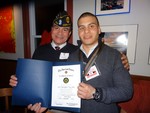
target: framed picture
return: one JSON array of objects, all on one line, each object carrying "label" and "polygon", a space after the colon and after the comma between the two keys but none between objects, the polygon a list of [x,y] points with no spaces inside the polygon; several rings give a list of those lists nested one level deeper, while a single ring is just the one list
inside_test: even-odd
[{"label": "framed picture", "polygon": [[0,59],[5,59],[16,60],[20,57],[24,57],[24,49],[23,38],[23,34],[22,17],[22,13],[21,6],[19,5],[14,6],[12,5],[13,6],[8,6],[0,9],[0,18],[1,16],[0,23],[0,28],[3,28],[0,31]]},{"label": "framed picture", "polygon": [[130,2],[132,1],[128,0],[95,0],[95,15],[100,16],[116,14],[129,13],[130,11]]},{"label": "framed picture", "polygon": [[150,46],[149,48],[149,55],[148,60],[148,64],[150,64]]},{"label": "framed picture", "polygon": [[114,48],[123,53],[127,55],[129,62],[130,63],[135,63],[135,59],[136,47],[136,43],[137,33],[138,25],[121,25],[119,26],[101,26],[102,34],[100,35],[103,35],[105,44],[107,44],[109,46]]}]

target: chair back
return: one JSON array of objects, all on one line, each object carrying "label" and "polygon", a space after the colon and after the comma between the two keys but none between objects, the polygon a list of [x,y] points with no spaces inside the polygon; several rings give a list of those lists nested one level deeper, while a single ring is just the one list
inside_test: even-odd
[{"label": "chair back", "polygon": [[12,88],[0,88],[0,97],[4,97],[5,99],[5,105],[6,109],[5,107],[6,111],[9,111],[9,98],[7,97],[12,96]]}]

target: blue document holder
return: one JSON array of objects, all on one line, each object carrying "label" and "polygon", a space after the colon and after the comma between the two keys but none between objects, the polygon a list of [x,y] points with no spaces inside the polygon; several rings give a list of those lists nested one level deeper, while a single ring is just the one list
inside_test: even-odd
[{"label": "blue document holder", "polygon": [[26,106],[30,104],[33,104],[41,102],[43,107],[46,107],[52,109],[56,109],[69,111],[74,112],[80,112],[80,108],[64,107],[59,107],[51,106],[52,85],[52,67],[54,66],[69,65],[80,64],[81,66],[81,75],[82,73],[82,63],[80,62],[52,62],[40,60],[30,59],[19,58],[17,62],[16,73],[17,79],[18,77],[18,82],[17,86],[13,88],[12,103],[12,105],[22,106]]}]

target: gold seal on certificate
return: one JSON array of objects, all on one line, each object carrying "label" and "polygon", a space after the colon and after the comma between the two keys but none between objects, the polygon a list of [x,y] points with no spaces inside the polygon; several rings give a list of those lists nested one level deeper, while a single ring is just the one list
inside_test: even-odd
[{"label": "gold seal on certificate", "polygon": [[68,83],[69,81],[69,79],[67,78],[65,78],[63,79],[64,83]]}]

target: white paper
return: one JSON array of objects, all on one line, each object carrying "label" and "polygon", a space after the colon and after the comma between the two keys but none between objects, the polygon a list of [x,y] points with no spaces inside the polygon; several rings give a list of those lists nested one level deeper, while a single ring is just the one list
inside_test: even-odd
[{"label": "white paper", "polygon": [[53,66],[52,81],[52,97],[51,106],[60,107],[65,107],[80,108],[81,103],[81,99],[77,96],[77,88],[79,84],[81,81],[81,66],[78,64],[74,65],[70,65],[60,66]]}]

